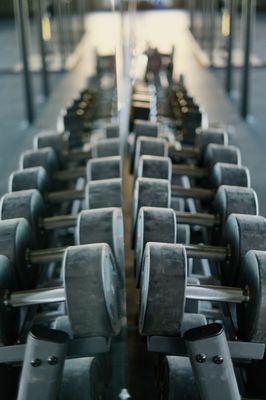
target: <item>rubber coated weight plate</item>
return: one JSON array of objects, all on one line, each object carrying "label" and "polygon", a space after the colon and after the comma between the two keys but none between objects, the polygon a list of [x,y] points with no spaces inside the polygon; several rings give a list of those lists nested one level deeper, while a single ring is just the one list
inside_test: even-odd
[{"label": "rubber coated weight plate", "polygon": [[94,159],[89,160],[87,164],[87,180],[99,180],[117,178],[121,177],[121,157],[119,156],[113,156],[111,157],[105,157]]},{"label": "rubber coated weight plate", "polygon": [[227,132],[220,128],[209,128],[207,129],[197,128],[196,131],[195,146],[199,148],[202,154],[206,148],[210,143],[214,143],[222,145],[228,145],[228,136]]},{"label": "rubber coated weight plate", "polygon": [[102,336],[107,337],[116,335],[119,331],[120,327],[120,318],[118,308],[118,277],[115,262],[110,247],[106,244],[92,244],[86,245],[69,247],[65,253],[63,263],[63,269],[64,283],[69,321],[75,337],[79,337]]},{"label": "rubber coated weight plate", "polygon": [[177,235],[177,227],[175,214],[172,209],[152,207],[141,207],[138,216],[136,228],[135,245],[135,273],[137,285],[138,287],[139,283],[141,270],[141,264],[144,250],[146,243],[151,242],[172,243],[176,243]]},{"label": "rubber coated weight plate", "polygon": [[246,288],[250,299],[250,301],[237,305],[237,316],[238,326],[240,334],[245,340],[259,342],[266,342],[266,317],[265,319],[266,311],[266,251],[255,251],[251,250],[246,255],[241,269],[239,269],[237,285],[240,287]]},{"label": "rubber coated weight plate", "polygon": [[47,147],[42,149],[34,150],[28,150],[23,153],[20,159],[20,168],[23,169],[35,167],[40,167],[40,166],[44,168],[49,176],[55,172],[59,167],[58,160],[56,153],[51,147]]},{"label": "rubber coated weight plate", "polygon": [[12,173],[9,179],[9,191],[12,192],[31,189],[37,189],[40,193],[44,194],[49,188],[49,179],[46,170],[42,167],[35,167],[33,168],[28,168],[24,170],[20,171],[16,171]]},{"label": "rubber coated weight plate", "polygon": [[216,163],[214,167],[212,172],[211,177],[212,186],[217,188],[222,185],[238,186],[243,187],[250,187],[250,174],[248,168],[241,166],[233,165],[235,164]]},{"label": "rubber coated weight plate", "polygon": [[243,214],[258,215],[259,211],[258,201],[256,193],[253,189],[223,185],[224,186],[220,186],[216,193],[214,200],[214,212],[218,214],[223,225],[230,214],[236,213]]},{"label": "rubber coated weight plate", "polygon": [[140,136],[144,136],[157,137],[159,134],[160,124],[144,120],[137,120],[137,118],[134,122],[133,132],[135,133],[136,138]]},{"label": "rubber coated weight plate", "polygon": [[152,138],[140,136],[137,141],[136,144],[136,148],[135,155],[133,155],[133,157],[132,161],[134,164],[134,174],[136,177],[139,163],[139,160],[142,155],[150,155],[163,157],[167,156],[167,143],[164,139],[158,138]]},{"label": "rubber coated weight plate", "polygon": [[[7,345],[14,344],[18,340],[19,324],[19,317],[20,309],[11,309],[4,307],[0,307],[0,345]],[[11,291],[17,290],[16,276],[16,272],[14,266],[6,256],[0,255],[0,291],[2,296],[6,290]]]},{"label": "rubber coated weight plate", "polygon": [[4,220],[0,221],[0,250],[1,254],[6,256],[14,266],[16,271],[16,277],[18,281],[18,284],[21,289],[31,288],[35,281],[38,275],[38,270],[37,266],[29,266],[25,259],[27,249],[34,248],[33,244],[32,231],[27,220],[23,218]]},{"label": "rubber coated weight plate", "polygon": [[229,246],[230,252],[230,259],[221,266],[221,272],[224,284],[232,284],[237,280],[245,254],[250,250],[266,250],[266,221],[264,217],[239,214],[231,214],[227,220],[224,228],[223,237],[223,243]]},{"label": "rubber coated weight plate", "polygon": [[120,281],[123,287],[124,281],[124,235],[123,216],[121,208],[101,208],[103,209],[85,210],[79,214],[77,225],[77,243],[82,244],[102,243],[106,243],[110,246],[117,264]]},{"label": "rubber coated weight plate", "polygon": [[146,156],[141,156],[139,160],[139,164],[137,172],[137,177],[155,178],[160,179],[166,179],[171,181],[172,175],[172,165],[171,161],[169,157],[164,157],[154,156],[144,155]]},{"label": "rubber coated weight plate", "polygon": [[148,243],[145,248],[142,265],[140,291],[139,330],[142,335],[149,336],[153,335],[166,336],[178,336],[181,329],[184,312],[185,300],[185,291],[187,280],[187,261],[185,251],[183,247],[178,245],[157,243]]},{"label": "rubber coated weight plate", "polygon": [[210,169],[218,162],[223,163],[232,164],[240,166],[241,164],[241,155],[240,151],[237,147],[233,146],[226,146],[214,144],[209,144],[206,149],[204,156],[204,165]]},{"label": "rubber coated weight plate", "polygon": [[64,367],[62,384],[59,399],[64,400],[103,400],[105,397],[105,388],[104,375],[100,364],[96,358],[92,357],[85,357],[71,360],[66,360]]},{"label": "rubber coated weight plate", "polygon": [[35,149],[39,149],[49,147],[53,148],[53,149],[56,153],[56,154],[59,159],[62,157],[62,153],[69,151],[68,150],[68,143],[69,135],[65,133],[49,132],[45,131],[40,133],[34,138],[34,147]]},{"label": "rubber coated weight plate", "polygon": [[86,208],[90,209],[110,207],[122,207],[122,178],[115,178],[113,179],[109,179],[93,181],[88,182],[85,188],[85,198]]},{"label": "rubber coated weight plate", "polygon": [[103,157],[116,156],[120,155],[120,142],[119,138],[114,138],[112,139],[105,139],[97,141],[92,147],[92,158],[98,158]]},{"label": "rubber coated weight plate", "polygon": [[160,398],[162,400],[199,400],[200,398],[197,389],[190,361],[188,357],[171,356],[167,356],[164,360],[162,372],[162,378]]},{"label": "rubber coated weight plate", "polygon": [[37,240],[40,233],[39,220],[44,216],[44,212],[45,208],[42,198],[40,194],[37,190],[33,189],[34,190],[27,190],[18,192],[8,193],[1,198],[0,205],[0,216],[1,220],[16,218],[25,218],[30,224],[34,232],[37,236]]},{"label": "rubber coated weight plate", "polygon": [[134,228],[139,210],[143,206],[154,207],[158,207],[169,208],[171,203],[171,188],[170,184],[168,180],[147,178],[137,178],[135,183],[133,199],[132,212],[132,228]]}]

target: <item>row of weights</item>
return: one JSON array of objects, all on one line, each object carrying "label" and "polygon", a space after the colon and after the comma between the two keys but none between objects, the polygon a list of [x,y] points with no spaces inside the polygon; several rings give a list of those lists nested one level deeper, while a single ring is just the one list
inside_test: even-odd
[{"label": "row of weights", "polygon": [[[166,157],[161,148],[159,154],[155,150],[158,138],[145,137],[144,128],[142,137],[136,134],[135,155],[135,184],[132,213],[135,249],[135,271],[137,284],[140,288],[139,327],[141,334],[147,336],[175,336],[187,329],[200,323],[206,324],[206,317],[201,315],[187,315],[191,301],[218,302],[235,303],[237,324],[235,333],[240,339],[265,343],[266,337],[265,313],[266,309],[263,292],[266,285],[265,278],[266,258],[264,253],[266,241],[266,226],[264,217],[258,216],[258,203],[256,193],[250,187],[250,178],[248,169],[240,165],[241,159],[239,150],[227,144],[208,143],[199,150],[198,144],[192,148],[185,147],[183,157],[178,157],[183,153],[179,142],[174,157]],[[188,262],[190,258],[214,261],[221,282],[227,286],[215,285],[201,285],[189,272]],[[194,198],[205,201],[200,206],[205,212],[192,213],[171,208],[171,190],[174,195],[183,198]],[[196,182],[201,181],[203,187],[176,189],[176,185],[171,185],[171,180],[183,174]],[[191,228],[194,225],[207,228],[209,234],[200,236],[209,241],[204,245],[191,242]],[[190,368],[190,382],[193,374],[187,358],[182,363],[185,371],[180,367],[177,376],[174,380],[177,385]],[[226,132],[216,129],[202,130],[197,129],[197,135],[211,133],[224,138]],[[169,370],[171,363],[175,365],[177,357],[168,357],[165,361]],[[190,391],[188,387],[184,398],[199,398],[189,397]],[[181,389],[186,387],[188,381],[184,379]],[[187,157],[188,164],[180,164],[180,160],[184,161]],[[174,395],[181,398],[177,387]],[[213,190],[205,185],[216,188],[215,197]],[[192,163],[191,159],[196,159],[199,163]],[[195,389],[193,385],[191,390],[195,396]],[[167,376],[170,380],[170,370]]]},{"label": "row of weights", "polygon": [[[8,357],[2,357],[6,349],[16,349],[15,343],[23,341],[20,328],[25,325],[25,307],[34,306],[35,312],[28,324],[33,327],[29,333],[23,360],[16,354],[17,360],[23,363],[18,399],[33,398],[46,388],[45,396],[53,398],[60,392],[60,398],[65,399],[71,398],[79,392],[82,399],[98,398],[104,394],[101,377],[103,365],[98,365],[98,359],[88,357],[88,352],[82,344],[84,340],[104,337],[111,338],[119,333],[123,314],[124,288],[124,242],[121,185],[121,159],[119,138],[104,138],[98,135],[90,146],[90,151],[82,149],[71,149],[70,141],[66,152],[67,134],[46,132],[37,136],[34,141],[34,149],[27,151],[21,156],[19,169],[12,174],[9,180],[9,192],[1,198],[0,242],[1,282],[1,338],[0,359],[7,364],[11,362]],[[33,360],[26,357],[45,340],[45,344],[39,350],[42,355],[51,351],[48,347],[57,344],[53,359],[58,361],[48,363],[40,357]],[[80,202],[81,211],[77,213],[62,214],[64,202],[68,203],[67,209],[72,210],[72,200],[84,200]],[[74,360],[68,343],[74,340],[79,357]],[[51,236],[50,232],[63,231],[66,235]],[[58,365],[57,370],[49,373],[49,365]],[[76,189],[80,176],[84,189]],[[72,358],[65,366],[63,373],[64,360],[66,356]],[[56,243],[60,242],[60,247],[53,247],[54,237]],[[63,375],[62,389],[58,384]],[[87,137],[91,142],[94,132]],[[59,203],[59,207],[53,207],[54,203]],[[34,326],[37,321],[42,326]],[[58,183],[62,190],[57,191]],[[65,336],[57,330],[66,332]],[[63,308],[57,304],[66,304]],[[46,381],[40,378],[45,375]],[[42,312],[36,314],[41,307]],[[53,314],[58,317],[53,320]],[[74,380],[79,378],[79,384]]]}]

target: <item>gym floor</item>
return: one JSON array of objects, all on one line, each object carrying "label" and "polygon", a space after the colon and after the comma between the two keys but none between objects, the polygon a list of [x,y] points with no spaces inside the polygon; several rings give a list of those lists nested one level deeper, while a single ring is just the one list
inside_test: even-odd
[{"label": "gym floor", "polygon": [[[134,20],[135,34],[135,41],[139,50],[147,44],[157,46],[167,51],[174,44],[176,48],[175,75],[182,73],[185,77],[186,84],[192,94],[205,109],[211,123],[218,123],[226,127],[230,127],[231,137],[231,142],[239,146],[243,155],[243,164],[250,168],[252,186],[257,192],[262,215],[266,216],[266,192],[264,184],[264,162],[266,165],[266,138],[264,134],[263,120],[257,119],[256,128],[243,121],[239,116],[236,107],[226,95],[220,81],[212,71],[207,70],[201,66],[192,52],[191,39],[187,29],[187,17],[183,12],[175,11],[139,12]],[[94,59],[95,46],[102,51],[114,51],[115,29],[112,13],[98,13],[90,15],[87,20],[88,32],[84,41],[82,54],[78,63],[74,69],[67,73],[51,77],[52,89],[52,94],[47,102],[38,107],[38,115],[35,125],[29,128],[22,123],[23,117],[23,111],[20,79],[18,75],[0,75],[0,114],[1,118],[0,131],[0,147],[1,151],[0,166],[0,195],[4,194],[7,190],[7,178],[12,171],[18,167],[18,158],[23,150],[31,147],[33,135],[41,129],[55,129],[58,113],[86,84],[86,79],[95,70]],[[130,217],[131,179],[125,171],[125,202],[126,206],[125,215],[127,229],[126,234],[127,246],[126,250],[127,258],[127,298],[128,328],[129,391],[132,398],[140,399],[154,399],[152,375],[152,356],[147,354],[145,340],[140,337],[137,330],[137,291],[134,287],[132,261],[132,256],[129,243],[130,233]],[[0,39],[5,32],[5,41],[9,41],[12,51],[7,56],[12,60],[17,49],[16,42],[13,37],[14,33],[10,27],[1,24],[0,31]],[[119,347],[122,343],[116,343],[117,349],[120,353],[117,366],[121,360],[126,360],[125,346]],[[36,91],[39,87],[39,78],[35,75],[34,80]],[[121,371],[121,380],[126,380],[125,376]]]}]

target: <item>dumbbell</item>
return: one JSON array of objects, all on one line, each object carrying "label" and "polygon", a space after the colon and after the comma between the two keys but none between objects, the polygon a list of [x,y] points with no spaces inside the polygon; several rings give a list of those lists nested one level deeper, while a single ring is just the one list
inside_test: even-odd
[{"label": "dumbbell", "polygon": [[212,177],[211,179],[214,189],[209,189],[198,187],[185,188],[177,185],[171,185],[169,181],[165,179],[143,178],[137,178],[135,182],[132,210],[132,215],[133,227],[134,227],[139,209],[143,206],[158,207],[164,207],[169,208],[171,205],[171,200],[175,198],[191,198],[206,201],[208,202],[213,200],[217,189],[222,185],[245,187],[250,187],[250,176],[249,171],[246,167],[230,164],[216,163],[213,169]]},{"label": "dumbbell", "polygon": [[250,250],[243,258],[241,267],[238,272],[238,279],[235,285],[230,287],[206,285],[187,285],[187,259],[189,255],[184,246],[172,244],[148,243],[145,249],[141,281],[139,328],[141,334],[146,336],[157,335],[176,336],[181,326],[186,299],[232,303],[236,304],[237,330],[240,337],[249,341],[266,342],[266,322],[265,318],[266,306],[265,296],[266,280],[266,251]]},{"label": "dumbbell", "polygon": [[[237,214],[231,214],[225,223],[221,237],[221,245],[217,246],[201,244],[193,244],[185,245],[188,257],[194,259],[205,259],[216,262],[222,282],[226,284],[230,284],[235,283],[238,278],[239,272],[243,265],[243,256],[250,250],[265,250],[266,240],[265,230],[266,223],[264,218],[260,216]],[[139,246],[140,251],[144,249],[145,242],[142,247]]]},{"label": "dumbbell", "polygon": [[[0,254],[5,255],[15,267],[17,281],[20,288],[30,288],[35,284],[39,271],[38,265],[54,262],[59,262],[63,259],[66,247],[48,248],[36,250],[35,242],[33,237],[34,233],[30,226],[29,222],[23,218],[14,218],[0,221],[0,235],[1,247]],[[124,235],[121,231],[121,221],[112,222],[116,231],[111,233],[107,224],[111,223],[110,218],[111,210],[105,215],[109,217],[109,222],[106,217],[107,232],[104,234],[104,227],[98,229],[96,223],[97,219],[103,225],[100,215],[96,213],[93,215],[82,216],[83,221],[83,226],[80,226],[78,239],[80,242],[76,245],[87,244],[94,244],[96,240],[102,240],[109,241],[110,245],[115,249],[117,265],[117,273],[119,273],[119,281],[122,286],[124,273],[123,269],[122,260],[123,245],[122,240],[118,237],[118,233]],[[86,231],[90,232],[90,226],[84,223],[89,221],[91,226],[96,226],[94,239],[92,231],[86,238]]]},{"label": "dumbbell", "polygon": [[239,149],[234,146],[228,146],[213,144],[209,144],[206,149],[203,161],[203,167],[187,164],[173,164],[170,157],[165,157],[149,155],[142,155],[139,159],[137,173],[137,177],[147,177],[172,180],[172,178],[186,175],[191,178],[207,178],[212,174],[212,170],[217,162],[231,164],[241,166],[241,155]]},{"label": "dumbbell", "polygon": [[[182,148],[179,142],[176,142],[168,144],[163,138],[151,138],[143,136],[139,136],[136,142],[136,148],[132,160],[132,171],[134,165],[134,171],[135,175],[139,164],[139,160],[142,155],[164,156],[169,156],[174,164],[179,164],[181,159],[193,158],[201,162],[202,162],[208,145],[213,144],[224,146],[228,146],[228,135],[223,131],[218,130],[218,132],[211,130],[212,131],[204,130],[199,136],[197,147],[193,148]],[[218,155],[219,146],[217,150],[213,149]],[[236,148],[232,147],[231,149],[236,151]],[[224,152],[224,158],[226,153]],[[230,157],[228,154],[228,160]]]},{"label": "dumbbell", "polygon": [[0,298],[1,307],[0,318],[1,324],[0,339],[1,343],[12,343],[17,339],[20,319],[19,314],[12,310],[16,308],[27,306],[65,302],[67,306],[67,311],[74,337],[82,337],[99,336],[108,337],[116,335],[120,329],[120,319],[118,301],[118,283],[116,267],[110,247],[104,243],[69,247],[65,250],[63,260],[63,286],[17,291],[16,274],[14,270],[18,266],[10,261],[6,256],[0,255],[0,262],[1,285]]},{"label": "dumbbell", "polygon": [[37,189],[43,196],[46,203],[57,204],[66,201],[81,200],[85,200],[85,208],[121,207],[122,201],[122,179],[120,178],[96,180],[87,182],[85,188],[81,190],[66,190],[50,192],[48,190],[50,186],[50,181],[46,172],[43,167],[35,167],[33,168],[28,168],[24,170],[14,171],[9,178],[9,191],[12,192],[31,189]]},{"label": "dumbbell", "polygon": [[[135,244],[135,267],[137,282],[139,282],[139,276],[144,248],[147,242],[180,243],[179,230],[179,224],[198,225],[210,228],[219,228],[219,236],[222,236],[223,229],[226,225],[227,218],[232,214],[253,215],[258,216],[258,202],[256,193],[252,189],[246,188],[241,188],[230,186],[220,186],[216,193],[213,205],[213,209],[214,213],[193,213],[177,211],[169,208],[145,207],[141,207],[139,211],[136,227]],[[188,240],[183,243],[190,242]]]},{"label": "dumbbell", "polygon": [[[61,161],[67,158],[71,158],[74,161],[86,161],[91,158],[95,158],[115,156],[120,156],[120,142],[118,138],[101,140],[89,145],[87,150],[74,150],[70,152],[64,152],[61,135],[57,134],[52,137],[47,135],[48,136],[47,140],[42,139],[43,146],[27,151],[23,153],[20,159],[20,168],[27,168],[37,166],[42,166],[46,165],[49,169],[54,169],[50,172],[55,172],[56,169],[59,169]],[[45,142],[48,146],[44,146]],[[54,153],[51,152],[53,148]]]},{"label": "dumbbell", "polygon": [[46,132],[42,132],[35,136],[33,144],[35,150],[48,147],[52,147],[55,151],[58,157],[61,161],[70,160],[83,160],[89,157],[99,157],[116,155],[120,155],[120,148],[118,126],[117,124],[107,124],[105,128],[105,134],[108,138],[102,138],[92,143],[86,143],[85,148],[80,150],[76,149],[75,150],[71,150],[68,133]]},{"label": "dumbbell", "polygon": [[[112,249],[117,266],[121,282],[124,280],[124,246],[123,217],[121,209],[112,207],[81,211],[78,215],[64,215],[48,217],[44,218],[45,212],[45,206],[41,194],[36,190],[27,190],[18,192],[8,193],[1,198],[0,205],[0,220],[8,220],[16,218],[24,218],[30,223],[37,246],[40,247],[39,243],[43,233],[53,230],[72,227],[75,228],[75,237],[77,244],[103,243],[107,243]],[[62,249],[53,249],[50,248],[31,252],[30,260],[38,262],[38,256],[51,258],[53,261],[58,256],[60,260]]]}]

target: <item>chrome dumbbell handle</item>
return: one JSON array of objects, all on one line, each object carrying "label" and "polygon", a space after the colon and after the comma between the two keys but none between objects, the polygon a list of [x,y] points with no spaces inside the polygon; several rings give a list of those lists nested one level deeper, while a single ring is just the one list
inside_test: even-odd
[{"label": "chrome dumbbell handle", "polygon": [[181,186],[173,185],[171,185],[172,197],[192,198],[200,200],[209,200],[213,199],[214,195],[215,192],[213,190],[201,188],[185,188]]},{"label": "chrome dumbbell handle", "polygon": [[212,227],[220,224],[220,220],[219,215],[212,214],[206,213],[192,213],[179,211],[175,211],[177,223],[183,224],[196,225],[198,225],[208,227]]},{"label": "chrome dumbbell handle", "polygon": [[63,191],[60,191],[48,193],[46,196],[47,201],[53,203],[59,203],[65,201],[83,200],[85,197],[85,195],[84,190],[67,190]]},{"label": "chrome dumbbell handle", "polygon": [[8,307],[18,307],[35,305],[42,304],[62,302],[66,301],[65,291],[64,287],[55,287],[53,288],[46,288],[29,290],[14,292],[5,292],[3,300],[3,304]]},{"label": "chrome dumbbell handle", "polygon": [[63,181],[67,180],[76,179],[80,177],[85,177],[86,175],[86,168],[84,167],[79,167],[75,168],[61,171],[58,171],[53,174],[53,179],[57,180],[58,181]]},{"label": "chrome dumbbell handle", "polygon": [[250,299],[247,291],[240,288],[232,287],[228,287],[208,285],[192,285],[188,284],[186,287],[186,291],[185,293],[186,299],[200,300],[205,301],[213,301],[222,302],[239,303],[248,302]]},{"label": "chrome dumbbell handle", "polygon": [[36,264],[54,262],[62,261],[66,248],[62,247],[57,247],[59,248],[52,248],[36,250],[28,250],[26,253],[26,261],[30,264]]},{"label": "chrome dumbbell handle", "polygon": [[207,169],[198,167],[197,166],[189,165],[173,164],[172,167],[172,171],[174,175],[185,175],[194,178],[204,178],[209,176],[209,172]]},{"label": "chrome dumbbell handle", "polygon": [[74,215],[62,215],[60,216],[48,217],[41,220],[40,223],[40,227],[46,230],[51,230],[59,228],[64,228],[75,227],[77,222],[78,216]]},{"label": "chrome dumbbell handle", "polygon": [[199,245],[190,244],[192,245],[185,245],[186,253],[188,258],[203,259],[213,260],[218,261],[226,261],[231,256],[229,248],[220,246],[216,246],[197,244]]}]

